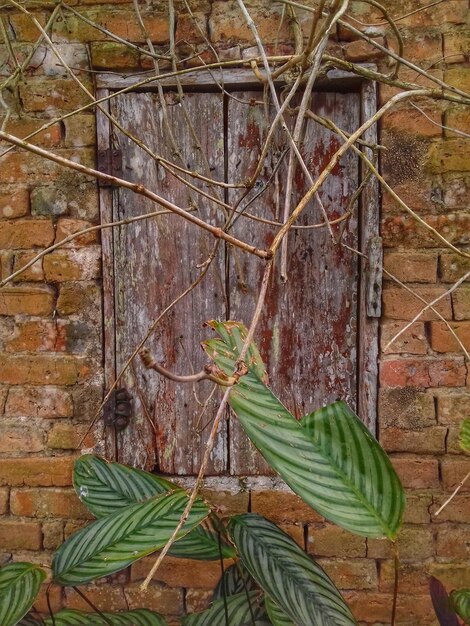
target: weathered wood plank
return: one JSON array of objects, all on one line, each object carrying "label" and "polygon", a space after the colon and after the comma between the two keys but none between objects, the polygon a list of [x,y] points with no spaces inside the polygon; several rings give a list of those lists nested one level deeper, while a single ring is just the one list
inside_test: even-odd
[{"label": "weathered wood plank", "polygon": [[[289,234],[287,283],[281,282],[278,265],[275,270],[256,337],[261,352],[267,363],[273,390],[293,413],[299,416],[341,397],[352,406],[356,407],[356,384],[357,298],[358,264],[354,254],[333,242],[326,228],[309,230],[294,230]],[[229,100],[228,143],[230,170],[236,169],[238,178],[242,179],[252,172],[259,151],[265,124],[262,107],[253,105],[246,116],[236,101]],[[230,316],[248,324],[254,309],[264,263],[248,256],[231,251],[230,276]],[[320,196],[330,219],[336,219],[346,212],[348,200],[359,182],[357,157],[348,152],[320,190]],[[357,94],[316,93],[313,97],[312,109],[318,114],[330,117],[343,129],[351,133],[359,124],[359,98]],[[340,140],[332,133],[310,120],[307,124],[302,145],[303,156],[314,177],[320,173],[340,144]],[[237,423],[232,419],[230,431],[230,461],[232,474],[266,474],[268,470],[264,462],[249,443]],[[283,206],[283,191],[288,161],[279,168],[277,179],[270,190],[249,207],[249,211],[263,218],[278,220]],[[265,246],[269,244],[269,228],[244,218],[238,220],[233,229],[235,235],[252,243],[262,241]],[[312,201],[298,222],[305,225],[324,221],[317,202]],[[342,240],[353,248],[357,246],[357,216],[353,215],[346,224]],[[307,186],[301,171],[298,167],[294,178],[293,205],[305,193]],[[269,178],[275,158],[272,154],[262,175],[265,180]],[[337,236],[343,225],[333,227]],[[280,153],[284,148],[276,145],[276,152]]]},{"label": "weathered wood plank", "polygon": [[[198,266],[206,260],[214,245],[213,237],[174,215],[167,215],[120,228],[115,239],[117,336],[116,345],[118,370],[146,333],[155,318],[194,281],[201,271]],[[191,474],[197,472],[210,426],[203,428],[214,416],[216,397],[201,418],[201,404],[209,393],[212,385],[204,383],[197,386],[177,384],[143,368],[140,361],[135,361],[135,377],[129,371],[125,379],[135,398],[136,414],[130,426],[118,436],[119,460],[141,467],[154,467],[165,473]],[[225,317],[223,246],[204,280],[167,315],[146,344],[155,358],[175,374],[187,374],[200,369],[206,361],[198,343],[208,334],[202,327],[205,321],[214,317]],[[123,172],[127,179],[140,182],[183,207],[197,206],[199,217],[218,225],[224,223],[220,211],[205,199],[201,200],[128,139],[119,137],[123,153]],[[121,95],[112,104],[113,111],[123,126],[164,157],[178,162],[167,133],[163,109],[156,93]],[[220,94],[187,94],[185,103],[214,177],[224,180],[223,108]],[[207,174],[186,122],[182,107],[171,93],[165,95],[168,120],[186,167]],[[156,206],[126,190],[119,190],[116,217],[124,218],[156,210]],[[224,472],[226,468],[226,426],[222,424],[208,470],[208,474]],[[147,417],[142,402],[147,405]]]}]

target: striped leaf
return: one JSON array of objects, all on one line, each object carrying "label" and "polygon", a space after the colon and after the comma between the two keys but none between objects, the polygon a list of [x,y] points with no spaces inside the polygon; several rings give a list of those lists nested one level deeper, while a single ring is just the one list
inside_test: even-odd
[{"label": "striped leaf", "polygon": [[459,437],[459,443],[461,448],[466,452],[470,452],[470,418],[466,418],[462,423],[460,428]]},{"label": "striped leaf", "polygon": [[[172,534],[183,512],[188,499],[183,490],[167,494],[155,496],[142,503],[137,503],[98,520],[69,537],[55,553],[52,562],[53,580],[64,585],[80,585],[100,577],[108,575],[125,568],[135,561],[162,548]],[[188,518],[178,536],[182,537],[204,520],[209,513],[208,507],[199,499],[194,503]]]},{"label": "striped leaf", "polygon": [[243,592],[255,591],[257,588],[256,583],[240,562],[239,561],[225,569],[223,574],[219,580],[214,591],[213,600],[214,601]]},{"label": "striped leaf", "polygon": [[0,622],[1,626],[12,626],[18,623],[26,614],[30,610],[42,583],[46,577],[45,572],[37,566],[30,563],[18,562],[8,564],[0,568]]},{"label": "striped leaf", "polygon": [[252,513],[232,517],[229,524],[229,531],[245,566],[259,585],[297,626],[351,626],[356,624],[351,612],[333,583],[319,565],[314,562],[291,538],[274,524],[261,516]]},{"label": "striped leaf", "polygon": [[[75,463],[73,477],[74,487],[80,499],[95,517],[100,518],[104,517],[137,502],[141,502],[156,495],[172,492],[179,489],[176,484],[150,473],[117,463],[110,463],[99,457],[92,455],[83,455]],[[169,552],[171,556],[203,560],[218,560],[222,551],[223,558],[233,558],[236,552],[232,546],[222,539],[219,544],[219,535],[215,526],[217,521],[211,515],[207,520],[173,545]]]},{"label": "striped leaf", "polygon": [[470,624],[470,589],[459,589],[451,592],[450,597],[450,601],[457,614],[461,617],[466,625]]},{"label": "striped leaf", "polygon": [[154,612],[144,609],[140,609],[119,613],[113,613],[103,612],[103,617],[97,614],[92,614],[70,609],[65,609],[54,615],[54,622],[51,617],[45,620],[45,626],[104,626],[108,625],[117,626],[166,626],[167,623],[162,616]]},{"label": "striped leaf", "polygon": [[[340,402],[305,416],[299,423],[257,375],[254,370],[250,370],[231,390],[229,400],[231,406],[249,437],[269,464],[304,501],[327,519],[356,534],[371,537],[385,536],[394,540],[400,527],[404,506],[404,493],[399,480],[385,453],[356,416],[344,403]],[[234,338],[233,321],[230,326],[212,321],[211,326],[224,336],[224,341],[217,339],[206,341],[203,346],[208,354],[227,375],[232,372],[239,353],[240,340]],[[238,333],[242,338],[246,336],[246,329],[238,324]]]},{"label": "striped leaf", "polygon": [[182,622],[182,626],[228,626],[242,626],[256,624],[256,626],[267,626],[271,623],[267,619],[261,592],[253,592],[247,593],[243,592],[226,598],[226,603],[223,599],[215,601],[210,608],[202,612],[189,615],[183,618]]},{"label": "striped leaf", "polygon": [[265,604],[267,613],[273,625],[274,626],[296,626],[280,607],[278,607],[275,603],[269,596],[265,596]]}]

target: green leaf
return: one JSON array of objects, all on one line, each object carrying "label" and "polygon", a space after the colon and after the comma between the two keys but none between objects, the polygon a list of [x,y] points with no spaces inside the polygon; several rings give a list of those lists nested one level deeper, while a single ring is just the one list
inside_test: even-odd
[{"label": "green leaf", "polygon": [[253,592],[247,593],[243,592],[226,598],[226,603],[223,599],[215,601],[210,608],[202,612],[189,615],[183,618],[182,622],[182,626],[225,626],[228,624],[231,626],[250,626],[254,623],[258,626],[269,625],[270,622],[266,620],[266,616],[264,606],[260,592]]},{"label": "green leaf", "polygon": [[265,604],[268,615],[273,625],[274,626],[296,626],[280,607],[278,607],[275,603],[269,596],[265,596]]},{"label": "green leaf", "polygon": [[[394,540],[400,527],[405,501],[402,486],[384,451],[346,404],[339,402],[304,417],[299,423],[255,373],[260,370],[257,364],[257,370],[250,370],[230,391],[229,402],[248,436],[270,465],[305,502],[329,520],[356,534],[371,537],[385,536]],[[230,374],[238,357],[239,343],[233,336],[233,321],[227,329],[224,323],[212,322],[211,326],[226,340],[215,339],[204,342],[205,351],[225,373]],[[246,329],[238,324],[241,337],[246,336]]]},{"label": "green leaf", "polygon": [[92,614],[70,609],[65,609],[54,615],[54,623],[51,618],[45,619],[45,626],[78,626],[105,626],[111,624],[114,626],[166,626],[167,623],[161,615],[146,609],[140,609],[119,613],[112,613],[102,612],[106,619],[97,614]]},{"label": "green leaf", "polygon": [[470,589],[466,589],[462,588],[457,590],[452,591],[450,595],[450,601],[457,614],[464,620],[464,624],[470,624]]},{"label": "green leaf", "polygon": [[[150,473],[117,463],[110,463],[94,455],[83,455],[75,462],[73,476],[74,487],[80,499],[95,517],[100,518],[104,517],[137,502],[141,502],[156,495],[171,492],[180,489],[176,484]],[[219,543],[219,537],[215,524],[215,520],[211,515],[204,524],[199,526],[173,545],[169,552],[171,556],[203,560],[218,560],[222,551],[222,558],[233,558],[237,555],[235,549],[223,539]]]},{"label": "green leaf", "polygon": [[257,587],[255,582],[248,572],[246,571],[241,562],[238,562],[225,569],[223,574],[219,580],[213,594],[213,601],[226,597],[238,594],[238,593],[257,590]]},{"label": "green leaf", "polygon": [[470,418],[466,418],[462,423],[460,427],[459,440],[460,447],[466,452],[470,452]]},{"label": "green leaf", "polygon": [[[52,562],[53,577],[56,582],[65,585],[79,585],[116,572],[128,566],[135,561],[162,548],[172,534],[185,508],[188,498],[184,492],[179,491],[168,494],[155,496],[143,502],[132,505],[96,521],[69,537],[55,553]],[[188,518],[177,537],[183,536],[203,521],[209,513],[208,507],[200,499],[194,503]]]},{"label": "green leaf", "polygon": [[7,564],[0,569],[0,622],[1,626],[13,626],[24,617],[31,607],[39,591],[41,584],[46,578],[45,572],[37,566],[30,563],[20,562]]},{"label": "green leaf", "polygon": [[339,592],[327,575],[291,538],[274,524],[261,516],[252,513],[232,517],[229,523],[229,531],[245,566],[259,585],[297,626],[351,626],[357,624]]}]

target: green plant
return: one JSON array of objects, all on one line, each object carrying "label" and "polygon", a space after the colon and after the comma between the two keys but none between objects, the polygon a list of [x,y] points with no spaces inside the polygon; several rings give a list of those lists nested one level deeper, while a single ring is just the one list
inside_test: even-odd
[{"label": "green plant", "polygon": [[[251,440],[268,462],[303,500],[331,521],[356,534],[394,540],[400,527],[404,504],[403,489],[385,453],[346,404],[337,402],[296,420],[268,388],[263,364],[256,346],[251,344],[245,358],[247,371],[230,390],[229,402]],[[231,557],[236,562],[223,573],[209,610],[183,617],[183,626],[316,625],[350,626],[357,623],[340,593],[320,566],[285,533],[270,521],[258,515],[244,514],[221,521],[202,499],[196,498],[171,547],[174,556],[207,560]],[[123,569],[135,561],[164,547],[183,516],[188,500],[187,494],[175,484],[146,472],[87,455],[76,461],[73,479],[78,496],[97,519],[67,539],[54,555],[52,566],[52,581],[75,587]],[[2,626],[13,626],[30,608],[44,575],[40,569],[26,564],[9,564],[0,571],[0,606],[13,606],[1,622]],[[165,623],[162,617],[153,612],[141,609],[127,613],[87,615],[74,611],[62,611],[42,622],[29,617],[19,623],[64,626],[91,624],[154,626]],[[204,348],[223,376],[231,376],[247,334],[243,325],[233,322],[210,322],[220,337],[204,342]]]}]

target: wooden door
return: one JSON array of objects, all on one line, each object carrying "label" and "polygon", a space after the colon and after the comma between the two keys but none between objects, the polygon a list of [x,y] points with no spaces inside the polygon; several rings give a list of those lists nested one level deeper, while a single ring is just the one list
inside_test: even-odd
[{"label": "wooden door", "polygon": [[[282,282],[277,262],[256,339],[267,365],[272,388],[292,412],[298,416],[341,397],[356,409],[360,384],[358,363],[360,292],[358,255],[335,243],[325,227],[293,229],[288,238],[287,282]],[[239,91],[228,95],[192,92],[185,95],[186,113],[172,92],[165,93],[165,107],[155,93],[127,93],[112,99],[111,111],[127,131],[150,146],[156,153],[187,168],[220,181],[243,181],[252,173],[270,122],[258,92]],[[159,314],[195,280],[214,245],[214,237],[176,216],[165,215],[121,227],[113,237],[114,277],[115,367],[118,372]],[[134,397],[134,415],[128,428],[117,435],[117,460],[169,474],[191,475],[198,471],[210,426],[220,397],[217,392],[210,400],[211,384],[178,385],[146,369],[136,360],[122,380]],[[249,325],[265,262],[219,243],[212,265],[201,283],[173,308],[145,343],[154,357],[175,374],[200,370],[206,361],[198,343],[210,335],[203,323],[211,318],[240,320]],[[245,215],[235,220],[230,233],[259,246],[268,246],[278,227],[252,218],[282,222],[287,167],[286,138],[279,132],[263,168],[258,185],[239,204]],[[183,185],[123,134],[114,139],[122,154],[123,177],[141,183],[182,207],[197,208],[198,216],[220,227],[226,218],[223,209]],[[221,425],[207,474],[268,474],[269,470],[243,434],[233,415]],[[331,221],[345,214],[360,177],[358,158],[350,151],[340,162],[318,194]],[[347,133],[361,125],[361,94],[325,92],[312,95],[311,109],[331,119]],[[310,119],[306,125],[301,150],[314,179],[340,145],[338,137]],[[119,189],[113,192],[113,219],[124,219],[156,210],[155,205],[129,191]],[[357,209],[348,220],[333,226],[334,235],[353,249],[360,246]],[[318,202],[313,200],[299,220],[298,226],[317,225],[324,220]],[[240,190],[223,190],[191,178],[193,184],[232,204],[240,195]],[[300,167],[295,172],[292,207],[308,188]],[[175,142],[168,135],[171,127]]]}]

